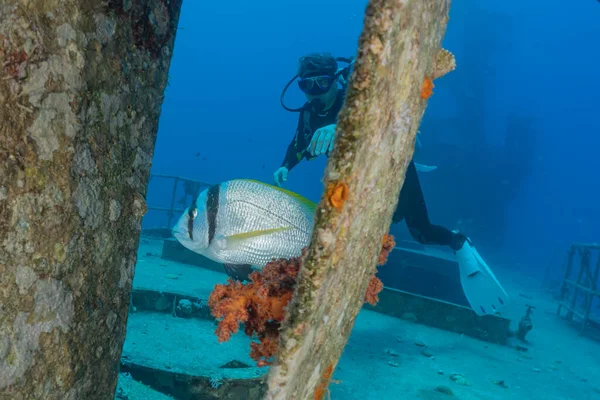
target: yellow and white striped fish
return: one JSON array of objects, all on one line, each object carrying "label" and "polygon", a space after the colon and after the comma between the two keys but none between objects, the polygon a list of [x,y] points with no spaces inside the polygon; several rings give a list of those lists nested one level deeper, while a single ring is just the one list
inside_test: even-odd
[{"label": "yellow and white striped fish", "polygon": [[238,179],[214,185],[201,192],[191,206],[186,209],[172,230],[174,236],[183,246],[216,262],[223,263],[227,274],[239,280],[246,280],[253,268],[260,269],[273,259],[297,257],[301,254],[301,250],[309,244],[314,224],[314,215],[316,204],[293,192],[254,180]]}]

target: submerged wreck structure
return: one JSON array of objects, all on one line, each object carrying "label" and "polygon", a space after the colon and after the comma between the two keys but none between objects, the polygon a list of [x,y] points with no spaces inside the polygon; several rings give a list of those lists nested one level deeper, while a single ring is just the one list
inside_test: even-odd
[{"label": "submerged wreck structure", "polygon": [[0,222],[0,399],[110,399],[114,394],[125,332],[131,287],[143,215],[147,212],[145,198],[161,108],[182,0],[98,1],[89,0],[43,1],[2,0],[0,7]]},{"label": "submerged wreck structure", "polygon": [[593,310],[594,306],[598,307],[600,296],[600,243],[573,243],[568,250],[566,263],[558,295],[557,315],[579,327],[580,336],[589,333],[596,338],[600,338],[600,318]]},{"label": "submerged wreck structure", "polygon": [[[0,398],[110,399],[114,396],[124,340],[142,219],[147,210],[145,198],[160,113],[182,0],[156,0],[108,1],[72,0],[64,2],[5,0],[0,7],[0,244]],[[323,195],[317,209],[316,225],[311,243],[301,261],[293,291],[283,317],[278,345],[269,349],[276,355],[262,390],[252,392],[255,399],[322,399],[368,290],[414,147],[416,133],[436,79],[455,68],[453,56],[439,47],[446,29],[451,0],[370,1],[366,8],[363,30],[345,104],[338,119],[335,147],[325,171]]]}]

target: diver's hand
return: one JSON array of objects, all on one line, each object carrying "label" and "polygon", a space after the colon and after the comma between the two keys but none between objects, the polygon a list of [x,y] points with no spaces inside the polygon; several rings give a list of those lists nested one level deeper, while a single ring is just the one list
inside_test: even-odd
[{"label": "diver's hand", "polygon": [[289,170],[285,167],[281,167],[275,171],[274,175],[274,179],[277,185],[281,187],[281,182],[283,182],[287,181],[287,178]]},{"label": "diver's hand", "polygon": [[335,134],[336,124],[331,124],[318,129],[314,134],[308,148],[309,153],[313,156],[317,156],[321,154],[325,154],[333,149]]}]

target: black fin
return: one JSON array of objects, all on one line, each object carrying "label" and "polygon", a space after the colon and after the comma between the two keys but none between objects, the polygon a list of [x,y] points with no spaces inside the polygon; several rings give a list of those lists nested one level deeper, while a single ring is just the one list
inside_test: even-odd
[{"label": "black fin", "polygon": [[235,265],[237,264],[223,264],[226,274],[231,277],[237,280],[242,281],[249,281],[249,276],[253,271],[251,265],[245,264]]}]

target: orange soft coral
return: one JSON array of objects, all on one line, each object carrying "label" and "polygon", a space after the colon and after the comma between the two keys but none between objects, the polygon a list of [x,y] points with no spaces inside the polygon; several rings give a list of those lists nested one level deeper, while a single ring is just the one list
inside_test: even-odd
[{"label": "orange soft coral", "polygon": [[421,98],[423,99],[427,99],[432,95],[434,86],[433,82],[429,77],[425,77],[422,87],[421,94]]},{"label": "orange soft coral", "polygon": [[332,206],[338,210],[340,210],[347,199],[349,192],[348,185],[342,182],[332,182],[328,184],[327,198],[331,206]]},{"label": "orange soft coral", "polygon": [[[286,308],[292,297],[301,263],[306,249],[304,249],[301,256],[287,260],[283,259],[273,261],[269,263],[260,271],[253,272],[250,276],[250,282],[245,284],[229,279],[227,284],[217,284],[209,297],[208,305],[214,318],[220,319],[216,332],[219,342],[228,341],[232,334],[238,331],[239,323],[245,323],[245,333],[251,338],[255,333],[259,341],[251,343],[251,357],[256,361],[258,366],[271,365],[269,359],[274,356],[277,350],[279,337],[279,326],[285,315]],[[384,288],[381,281],[373,275],[364,300],[374,305],[378,302],[377,294]],[[379,264],[385,263],[387,256],[395,244],[392,235],[386,235],[383,241]]]}]

